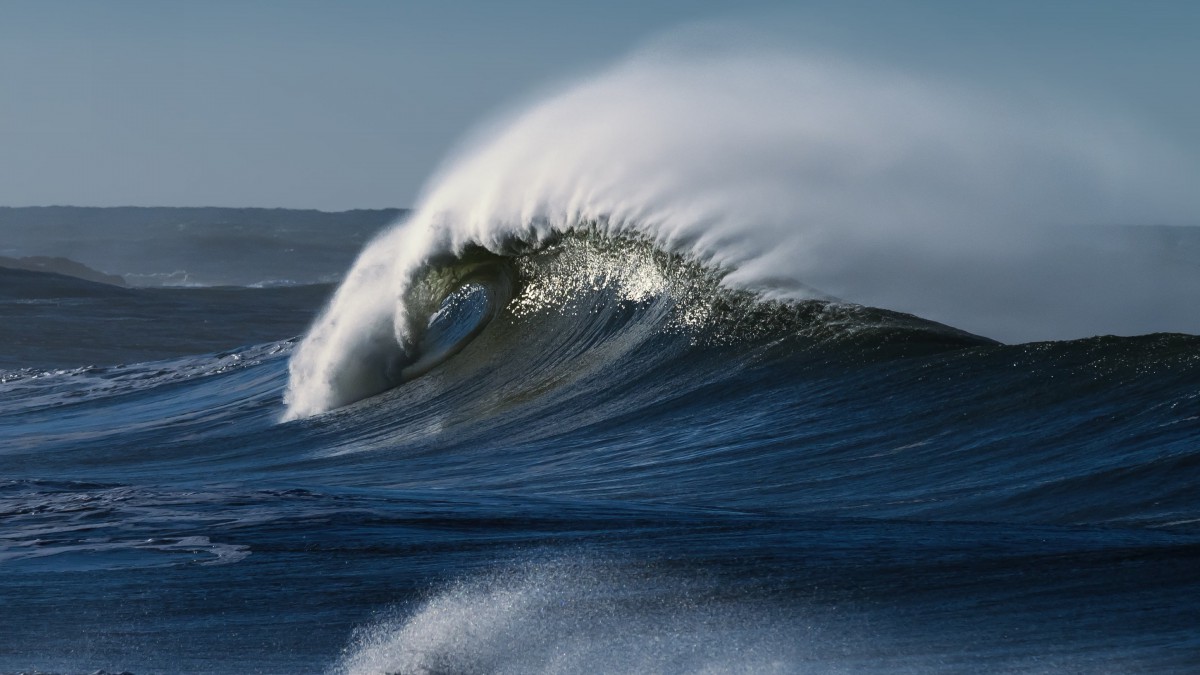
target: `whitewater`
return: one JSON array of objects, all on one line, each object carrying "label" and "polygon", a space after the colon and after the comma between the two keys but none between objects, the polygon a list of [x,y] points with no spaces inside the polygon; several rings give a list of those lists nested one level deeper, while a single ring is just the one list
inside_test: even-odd
[{"label": "whitewater", "polygon": [[1002,339],[1027,340],[1198,328],[1189,307],[1198,290],[1194,278],[1104,247],[1106,225],[1194,223],[1197,208],[1184,161],[1126,122],[1045,102],[1028,103],[827,58],[736,51],[706,57],[655,49],[558,91],[475,134],[431,181],[411,218],[367,247],[293,361],[287,418],[291,419],[327,410],[398,384],[380,364],[407,358],[437,300],[408,298],[413,283],[432,265],[477,246],[501,255],[517,244],[532,245],[577,227],[648,240],[666,251],[722,271],[723,284],[775,300],[826,296],[909,312]]},{"label": "whitewater", "polygon": [[[1127,118],[1057,92],[1007,92],[819,54],[752,48],[689,49],[658,42],[619,63],[535,94],[475,131],[433,175],[413,211],[339,214],[217,209],[72,211],[72,227],[142,218],[162,256],[128,254],[128,230],[95,226],[89,247],[63,251],[52,223],[22,231],[20,255],[74,255],[93,269],[134,279],[191,269],[196,288],[124,287],[37,270],[0,270],[0,673],[785,673],[1195,673],[1200,666],[1200,336],[1193,304],[1200,286],[1195,160]],[[238,269],[265,237],[290,252]],[[399,218],[368,241],[337,285],[328,279],[386,218]],[[171,244],[205,242],[197,261],[168,256]]]}]

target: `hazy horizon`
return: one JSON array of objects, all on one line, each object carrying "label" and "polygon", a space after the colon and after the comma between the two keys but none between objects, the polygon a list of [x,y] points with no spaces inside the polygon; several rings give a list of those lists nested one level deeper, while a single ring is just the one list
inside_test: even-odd
[{"label": "hazy horizon", "polygon": [[214,209],[239,210],[294,211],[314,211],[324,213],[342,213],[354,211],[410,211],[413,207],[405,206],[356,207],[331,209],[309,208],[297,208],[282,206],[229,206],[202,204],[186,204],[174,205],[152,204],[116,204],[99,206],[86,204],[63,204],[20,205],[0,204],[0,209],[180,209]]},{"label": "hazy horizon", "polygon": [[745,34],[740,41],[886,65],[919,78],[965,84],[993,94],[1068,101],[1118,115],[1194,161],[1200,141],[1200,94],[1188,83],[1199,56],[1200,7],[1184,2],[1014,2],[992,7],[935,0],[916,2],[753,2],[734,10],[715,2],[656,1],[587,7],[532,1],[509,3],[390,3],[371,0],[337,5],[271,1],[192,4],[124,0],[106,3],[6,1],[0,7],[0,204],[15,206],[205,206],[341,210],[414,207],[422,187],[466,136],[549,89],[593,74],[665,37],[700,26]]}]

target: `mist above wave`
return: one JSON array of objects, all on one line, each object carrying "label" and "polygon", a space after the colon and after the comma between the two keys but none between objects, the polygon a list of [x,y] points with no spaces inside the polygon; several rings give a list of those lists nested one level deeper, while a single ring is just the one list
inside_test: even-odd
[{"label": "mist above wave", "polygon": [[539,242],[584,223],[609,235],[631,235],[723,272],[723,284],[784,301],[812,297],[808,287],[853,302],[906,311],[993,337],[1019,340],[1076,337],[1102,332],[1200,331],[1190,307],[1200,284],[1195,265],[1166,263],[1158,248],[1129,251],[1103,227],[1133,223],[1186,224],[1200,211],[1188,189],[1192,165],[1126,122],[1059,101],[1021,101],[981,87],[943,83],[883,67],[858,65],[825,56],[727,47],[700,52],[675,44],[641,52],[605,71],[573,83],[488,126],[461,147],[427,185],[411,219],[370,243],[295,355],[287,398],[290,418],[316,413],[361,397],[387,355],[409,348],[428,308],[414,309],[405,299],[414,279],[432,262],[476,246],[504,254],[517,242]]}]

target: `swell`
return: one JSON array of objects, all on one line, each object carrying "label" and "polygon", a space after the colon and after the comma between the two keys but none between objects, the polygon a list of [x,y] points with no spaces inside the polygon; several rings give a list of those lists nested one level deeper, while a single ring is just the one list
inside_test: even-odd
[{"label": "swell", "polygon": [[475,250],[460,271],[444,262],[421,287],[450,289],[483,259],[510,272],[512,299],[425,375],[323,422],[353,431],[313,460],[319,470],[350,471],[356,481],[382,487],[454,489],[825,516],[1151,526],[1194,528],[1198,517],[1190,487],[1198,458],[1190,442],[1200,424],[1195,387],[1198,337],[1174,334],[1006,345],[910,315],[825,299],[775,300],[724,285],[723,271],[664,251],[651,241],[588,228],[534,242],[510,242],[507,257]]},{"label": "swell", "polygon": [[1200,521],[1194,498],[1200,337],[1168,334],[1006,346],[910,315],[826,300],[780,301],[724,286],[720,272],[641,240],[589,230],[531,243],[512,243],[506,256],[477,249],[433,265],[414,283],[410,306],[428,311],[413,352],[398,373],[402,384],[366,401],[299,424],[273,425],[289,343],[279,343],[203,358],[19,378],[0,389],[5,411],[3,467],[11,478],[87,467],[86,479],[121,482],[133,471],[164,470],[180,481],[234,480],[562,499],[567,502],[657,505],[816,517],[1107,525],[1195,529]]},{"label": "swell", "polygon": [[[301,470],[352,479],[354,484],[393,489],[427,489],[654,504],[815,516],[1196,528],[1198,514],[1191,486],[1197,465],[1197,337],[1169,335],[1003,346],[930,326],[903,326],[893,314],[814,301],[778,309],[770,321],[791,325],[792,331],[759,333],[753,322],[707,320],[703,326],[725,325],[725,330],[673,330],[670,301],[618,303],[501,315],[457,355],[425,376],[305,428],[343,430]],[[735,335],[738,325],[751,325],[751,333]]]},{"label": "swell", "polygon": [[773,301],[722,286],[720,274],[642,241],[579,231],[512,254],[513,298],[457,355],[386,393],[302,428],[344,430],[311,463],[311,470],[353,476],[355,484],[394,488],[429,488],[836,517],[1195,527],[1197,513],[1190,488],[1198,456],[1190,443],[1200,423],[1195,386],[1198,337],[1166,334],[1006,346],[910,315],[825,300]]}]

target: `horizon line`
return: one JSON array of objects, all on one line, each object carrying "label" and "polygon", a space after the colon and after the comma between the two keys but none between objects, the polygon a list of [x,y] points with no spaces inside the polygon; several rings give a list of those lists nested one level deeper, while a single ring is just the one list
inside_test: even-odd
[{"label": "horizon line", "polygon": [[273,206],[236,206],[204,205],[200,206],[138,205],[129,204],[123,205],[99,206],[64,204],[51,204],[47,205],[0,205],[0,209],[146,209],[216,209],[243,210],[306,211],[324,213],[343,213],[355,211],[411,211],[414,207],[358,207],[346,209],[327,209]]}]

